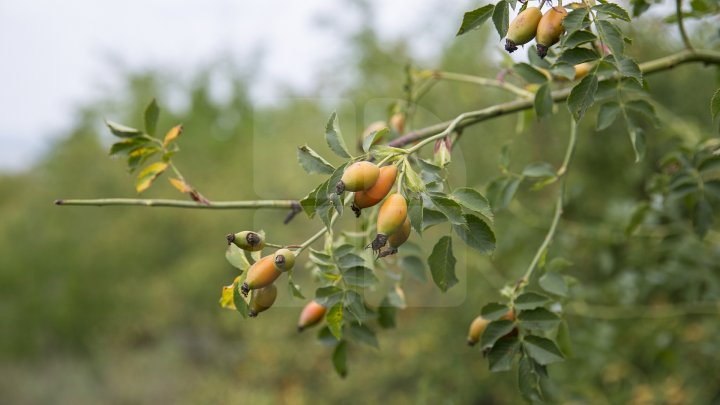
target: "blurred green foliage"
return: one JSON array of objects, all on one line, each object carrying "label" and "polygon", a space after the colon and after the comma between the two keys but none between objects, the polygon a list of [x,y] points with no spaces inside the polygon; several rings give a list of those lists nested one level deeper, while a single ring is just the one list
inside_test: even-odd
[{"label": "blurred green foliage", "polygon": [[[302,303],[281,288],[278,305],[255,320],[242,321],[237,313],[218,308],[221,286],[231,282],[236,273],[224,260],[224,236],[227,232],[263,227],[273,242],[301,242],[320,224],[299,215],[288,227],[281,224],[285,211],[211,211],[122,207],[102,208],[52,207],[53,199],[133,196],[133,182],[121,163],[107,158],[108,135],[102,117],[140,126],[143,107],[156,95],[160,102],[174,84],[158,73],[130,74],[125,94],[90,104],[78,114],[76,128],[56,142],[46,156],[28,171],[0,176],[0,403],[351,403],[519,404],[514,372],[491,375],[480,352],[464,345],[466,327],[485,303],[499,300],[498,287],[520,277],[550,222],[553,192],[521,186],[517,199],[497,216],[498,249],[491,259],[468,250],[460,254],[461,282],[445,297],[430,283],[408,282],[406,291],[410,308],[399,313],[396,329],[379,333],[381,351],[354,346],[349,353],[349,377],[342,381],[332,370],[329,349],[316,344],[313,330],[297,336],[294,325]],[[718,83],[716,70],[694,64],[648,79],[663,124],[647,129],[648,155],[637,165],[623,129],[616,125],[595,133],[592,116],[581,125],[579,146],[568,180],[568,205],[549,258],[561,256],[574,263],[565,273],[577,279],[570,301],[629,308],[720,301],[720,236],[716,225],[702,242],[688,229],[645,224],[630,238],[624,233],[636,202],[647,200],[646,183],[657,170],[661,156],[680,145],[693,147],[699,140],[717,136],[708,112],[707,103]],[[292,99],[271,107],[254,108],[245,89],[252,77],[229,75],[232,98],[219,103],[210,96],[211,70],[199,73],[195,81],[180,92],[190,100],[186,108],[162,111],[159,133],[182,121],[185,127],[175,160],[191,183],[210,199],[301,198],[322,178],[301,174],[293,148],[306,142],[323,151],[322,131],[330,110],[339,109],[344,134],[355,137],[367,123],[384,118],[387,99],[402,97],[403,69],[410,59],[402,43],[382,44],[371,30],[363,30],[350,41],[355,58],[347,65],[358,73],[340,96],[353,102],[337,106],[322,98],[334,89],[321,85],[314,100]],[[549,368],[556,401],[570,404],[627,403],[703,404],[720,402],[720,324],[716,315],[659,316],[612,320],[618,313],[579,313],[568,315],[573,357]],[[500,147],[509,145],[515,172],[533,161],[560,162],[569,126],[567,109],[561,104],[553,119],[530,123],[524,132],[516,133],[518,116],[502,117],[465,130],[453,154],[453,185],[484,188],[498,173]],[[442,82],[424,98],[414,128],[510,98],[499,90]],[[449,43],[426,44],[445,48],[438,66],[442,69],[491,77],[496,74],[497,47],[482,47],[486,36],[481,31]],[[636,27],[632,52],[641,61],[667,53],[676,44],[655,42],[650,24]],[[146,197],[178,196],[163,177]],[[313,293],[312,283],[298,271],[295,276],[308,297]],[[426,233],[429,247],[445,230]]]}]

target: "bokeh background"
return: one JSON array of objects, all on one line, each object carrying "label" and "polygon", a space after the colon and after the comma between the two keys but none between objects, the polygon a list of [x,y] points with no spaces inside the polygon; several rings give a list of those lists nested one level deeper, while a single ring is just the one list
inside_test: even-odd
[{"label": "bokeh background", "polygon": [[[331,367],[330,349],[316,343],[313,331],[298,335],[294,327],[302,301],[294,300],[281,288],[280,306],[249,322],[217,305],[220,291],[236,274],[224,258],[224,234],[261,225],[275,240],[302,241],[320,224],[301,216],[283,227],[285,212],[209,211],[123,207],[84,208],[52,206],[54,198],[134,197],[133,180],[122,163],[106,156],[111,137],[103,124],[104,117],[139,127],[143,108],[154,97],[163,109],[159,129],[182,122],[185,127],[176,161],[192,183],[211,199],[301,198],[322,179],[304,174],[296,162],[294,147],[306,142],[324,152],[323,127],[330,112],[338,108],[345,138],[352,143],[368,122],[384,118],[382,106],[402,96],[405,65],[495,77],[503,60],[497,34],[489,28],[454,39],[463,11],[477,6],[477,2],[413,1],[214,1],[203,2],[139,1],[37,1],[0,5],[0,112],[0,402],[9,404],[156,403],[342,403],[519,404],[515,373],[490,374],[481,353],[464,345],[466,327],[485,303],[500,299],[498,288],[520,276],[545,232],[552,212],[552,189],[536,192],[521,186],[517,200],[497,218],[498,249],[492,257],[461,251],[463,276],[449,298],[439,295],[431,282],[408,281],[405,289],[410,307],[398,314],[397,328],[379,333],[380,350],[356,346],[349,352],[349,378],[340,380]],[[717,69],[689,64],[648,80],[662,120],[659,128],[648,128],[648,157],[637,165],[623,128],[617,125],[596,133],[590,118],[582,125],[577,156],[568,181],[569,203],[551,255],[562,255],[574,264],[566,272],[577,280],[571,299],[612,308],[604,313],[578,311],[568,315],[573,351],[567,362],[549,367],[555,401],[570,404],[691,404],[720,403],[720,324],[718,314],[658,314],[622,319],[622,307],[632,311],[651,305],[682,308],[683,303],[713,303],[720,299],[720,235],[715,227],[703,241],[688,233],[668,241],[654,229],[628,237],[624,231],[636,202],[646,198],[646,180],[657,170],[659,157],[672,148],[717,136],[706,105],[718,83]],[[481,191],[498,173],[498,154],[508,144],[516,172],[533,160],[561,160],[568,129],[568,115],[561,104],[554,118],[517,131],[518,117],[502,117],[464,131],[453,175]],[[416,127],[508,99],[507,93],[456,83],[440,83],[420,103],[428,113],[409,125]],[[663,8],[626,28],[634,39],[631,51],[641,61],[680,49],[672,27],[660,24]],[[719,50],[717,19],[690,25],[696,43]],[[161,180],[146,197],[177,197],[176,191]],[[305,295],[312,295],[313,281],[296,272]]]}]

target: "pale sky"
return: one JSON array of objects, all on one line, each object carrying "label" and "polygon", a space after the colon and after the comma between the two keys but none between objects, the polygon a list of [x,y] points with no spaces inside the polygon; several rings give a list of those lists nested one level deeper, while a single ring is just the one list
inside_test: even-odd
[{"label": "pale sky", "polygon": [[385,40],[407,35],[414,35],[413,50],[420,59],[432,60],[434,48],[422,36],[431,36],[436,40],[451,40],[464,12],[475,4],[469,1],[423,0],[371,0],[372,5],[384,4],[372,22],[362,21],[351,1],[335,0],[187,0],[30,0],[16,1],[2,0],[0,6],[0,170],[15,170],[28,167],[54,137],[60,135],[71,126],[77,107],[118,90],[123,69],[137,70],[149,68],[187,78],[222,55],[228,55],[242,64],[261,49],[260,79],[254,83],[251,92],[261,103],[264,96],[271,99],[280,88],[312,89],[322,65],[342,52],[342,41],[319,22],[329,20],[349,31],[361,23],[373,24]]}]

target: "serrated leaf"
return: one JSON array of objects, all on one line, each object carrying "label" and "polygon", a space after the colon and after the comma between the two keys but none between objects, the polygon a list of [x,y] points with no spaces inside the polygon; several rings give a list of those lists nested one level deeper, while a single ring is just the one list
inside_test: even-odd
[{"label": "serrated leaf", "polygon": [[[626,57],[621,59],[617,63],[618,70],[624,77],[630,77],[638,81],[638,83],[642,82],[643,78],[640,68],[637,63],[633,60]],[[616,55],[616,60],[620,58]]]},{"label": "serrated leaf", "polygon": [[713,120],[717,118],[717,117],[720,113],[720,87],[714,94],[711,100],[710,106],[711,114]]},{"label": "serrated leaf", "polygon": [[181,125],[176,125],[168,131],[164,138],[163,143],[164,146],[166,147],[177,138],[181,134],[183,130],[183,126]]},{"label": "serrated leaf", "polygon": [[348,285],[360,287],[368,287],[377,284],[379,281],[372,271],[365,267],[354,267],[349,269],[348,269],[343,272],[343,279]]},{"label": "serrated leaf", "polygon": [[507,208],[515,194],[521,181],[521,178],[507,178],[503,177],[493,181],[488,187],[488,198],[494,211],[498,211]]},{"label": "serrated leaf", "polygon": [[365,259],[353,253],[349,253],[344,255],[337,257],[336,262],[338,266],[342,269],[347,269],[359,266],[363,266],[365,263]]},{"label": "serrated leaf", "polygon": [[317,339],[320,344],[324,346],[334,347],[341,342],[335,338],[332,334],[327,326],[324,326],[318,330]]},{"label": "serrated leaf", "polygon": [[453,225],[465,225],[465,219],[462,213],[462,207],[454,200],[442,194],[432,194],[430,197],[436,209],[444,215]]},{"label": "serrated leaf", "polygon": [[550,330],[556,327],[560,322],[560,318],[555,314],[542,307],[521,311],[518,317],[521,326],[527,329],[536,330]]},{"label": "serrated leaf", "polygon": [[410,220],[412,228],[420,235],[422,235],[423,227],[423,203],[422,198],[408,198],[408,209],[407,214]]},{"label": "serrated leaf", "polygon": [[456,261],[452,251],[452,239],[448,236],[442,236],[435,245],[431,254],[428,258],[428,262],[433,280],[443,293],[456,284],[458,280],[455,274],[455,267]]},{"label": "serrated leaf", "polygon": [[333,352],[332,358],[332,362],[335,370],[340,377],[345,378],[348,372],[347,363],[347,344],[345,341],[341,341],[335,348]]},{"label": "serrated leaf", "polygon": [[306,145],[304,145],[298,148],[298,161],[305,171],[310,174],[316,173],[325,174],[332,174],[335,169],[331,164],[319,155],[312,149]]},{"label": "serrated leaf", "polygon": [[491,321],[495,321],[500,319],[504,317],[508,314],[509,309],[507,305],[499,303],[489,303],[481,308],[481,314],[484,319]]},{"label": "serrated leaf", "polygon": [[604,14],[616,19],[620,19],[626,21],[631,21],[630,17],[627,12],[620,6],[614,3],[608,3],[600,4],[593,7],[593,9],[600,13]]},{"label": "serrated leaf", "polygon": [[585,77],[572,89],[567,101],[568,107],[576,122],[582,118],[587,110],[594,102],[594,96],[598,86],[597,76],[594,74],[590,74]]},{"label": "serrated leaf", "polygon": [[590,23],[588,19],[588,8],[582,7],[577,9],[570,11],[567,16],[563,19],[562,23],[565,28],[568,35],[572,35],[575,31],[583,29],[589,27]]},{"label": "serrated leaf", "polygon": [[454,190],[451,195],[452,198],[464,207],[481,215],[492,222],[494,216],[489,202],[486,197],[476,190],[468,187],[463,187]]},{"label": "serrated leaf", "polygon": [[509,10],[508,3],[504,0],[500,0],[495,6],[493,11],[492,18],[493,22],[498,33],[501,38],[503,38],[506,36],[509,26]]},{"label": "serrated leaf", "polygon": [[550,293],[563,297],[567,296],[568,291],[568,287],[565,281],[562,276],[558,274],[553,272],[549,272],[540,277],[539,282],[540,287],[544,290]]},{"label": "serrated leaf", "polygon": [[558,61],[564,63],[566,63],[573,66],[582,63],[587,62],[591,62],[596,60],[600,57],[594,50],[586,48],[579,47],[565,50],[559,58]]},{"label": "serrated leaf", "polygon": [[299,285],[295,283],[293,278],[292,275],[292,271],[290,271],[287,278],[288,282],[288,287],[292,296],[296,298],[302,299],[306,299],[302,293]]},{"label": "serrated leaf", "polygon": [[364,138],[362,144],[362,148],[365,153],[369,152],[375,141],[375,139],[381,139],[389,133],[389,128],[385,127],[377,131],[374,131]]},{"label": "serrated leaf", "polygon": [[138,193],[141,193],[149,188],[152,184],[155,179],[159,176],[167,169],[168,165],[167,163],[160,162],[156,162],[145,167],[138,175],[136,182],[136,189]]},{"label": "serrated leaf", "polygon": [[375,348],[379,348],[379,344],[375,332],[365,325],[353,323],[347,330],[347,336],[351,339],[363,343],[367,345]]},{"label": "serrated leaf", "polygon": [[459,29],[456,36],[462,35],[472,30],[480,28],[483,23],[492,15],[495,7],[493,4],[489,4],[474,10],[464,13],[463,20]]},{"label": "serrated leaf", "polygon": [[566,48],[574,48],[582,44],[595,41],[597,38],[593,33],[588,30],[578,30],[569,35],[564,37],[563,43]]},{"label": "serrated leaf", "polygon": [[351,157],[341,133],[339,126],[336,112],[333,112],[327,122],[325,132],[325,138],[328,145],[333,152],[340,157],[348,159]]},{"label": "serrated leaf", "polygon": [[423,208],[422,214],[423,226],[423,230],[427,229],[435,225],[447,222],[447,217],[442,213],[438,211],[431,209],[427,208]]},{"label": "serrated leaf", "polygon": [[344,305],[345,309],[357,322],[362,323],[368,320],[368,312],[365,306],[364,300],[360,294],[353,290],[346,290],[344,300]]},{"label": "serrated leaf", "polygon": [[109,154],[111,156],[126,155],[130,153],[130,151],[145,145],[149,142],[149,139],[142,137],[134,137],[117,142],[112,145],[110,149]]},{"label": "serrated leaf", "polygon": [[530,403],[534,404],[537,403],[543,403],[543,397],[540,382],[540,376],[535,369],[534,361],[527,356],[523,356],[519,362],[518,373],[518,387],[524,399]]},{"label": "serrated leaf", "polygon": [[116,123],[112,121],[106,120],[106,124],[110,130],[115,136],[125,138],[130,138],[140,136],[142,135],[142,131],[134,128],[122,125],[123,124]]},{"label": "serrated leaf", "polygon": [[554,76],[564,78],[568,80],[574,80],[576,74],[575,67],[569,63],[561,62],[557,62],[552,68],[551,72]]},{"label": "serrated leaf", "polygon": [[498,340],[488,353],[488,362],[490,371],[495,372],[507,371],[511,369],[514,357],[517,354],[520,347],[520,343],[516,336],[508,336]]},{"label": "serrated leaf", "polygon": [[144,118],[145,132],[150,135],[154,136],[160,111],[155,99],[153,99],[146,108],[144,112]]},{"label": "serrated leaf", "polygon": [[609,127],[616,119],[620,111],[620,107],[618,103],[614,101],[610,101],[603,104],[601,106],[598,114],[596,126],[596,130],[599,131],[603,130]]},{"label": "serrated leaf", "polygon": [[533,292],[525,292],[516,298],[514,302],[514,308],[519,311],[530,310],[544,305],[551,300],[547,296]]},{"label": "serrated leaf", "polygon": [[564,360],[564,356],[553,341],[539,336],[529,335],[524,338],[523,345],[528,355],[540,365],[545,365],[562,361]]},{"label": "serrated leaf", "polygon": [[483,254],[490,254],[495,250],[496,244],[496,239],[493,231],[483,220],[476,216],[471,214],[465,214],[464,217],[465,224],[461,225],[453,225],[453,229],[457,234],[467,245]]},{"label": "serrated leaf", "polygon": [[654,125],[658,125],[659,119],[656,114],[654,106],[649,102],[645,100],[639,99],[629,101],[624,104],[627,110],[633,112],[637,113],[643,116],[653,123]]},{"label": "serrated leaf", "polygon": [[539,87],[535,95],[534,104],[534,108],[537,115],[538,119],[542,119],[547,116],[552,115],[553,106],[553,102],[551,94],[551,90],[547,82]]},{"label": "serrated leaf", "polygon": [[343,299],[344,291],[334,286],[328,286],[326,287],[322,287],[317,289],[315,293],[315,299],[317,303],[328,308],[335,306],[339,302]]},{"label": "serrated leaf", "polygon": [[548,81],[548,77],[539,70],[531,65],[526,63],[518,63],[513,66],[513,71],[521,77],[527,82],[533,84],[543,84]]},{"label": "serrated leaf", "polygon": [[420,257],[414,256],[406,256],[400,259],[399,264],[402,269],[415,278],[419,281],[423,283],[427,281],[427,277],[425,268],[424,263]]},{"label": "serrated leaf", "polygon": [[417,193],[425,191],[425,184],[420,176],[411,166],[409,162],[406,159],[403,164],[404,185],[412,192]]},{"label": "serrated leaf", "polygon": [[326,322],[328,327],[335,338],[339,340],[342,339],[343,310],[343,303],[339,302],[331,307],[328,311],[326,315]]},{"label": "serrated leaf", "polygon": [[624,51],[624,36],[617,26],[609,21],[603,20],[598,20],[596,23],[596,27],[603,41],[610,49],[613,55],[623,55]]},{"label": "serrated leaf", "polygon": [[497,320],[489,323],[486,328],[481,338],[481,349],[486,349],[491,347],[501,338],[509,333],[514,329],[515,325],[513,321],[507,320]]},{"label": "serrated leaf", "polygon": [[227,261],[233,266],[238,269],[242,271],[248,270],[251,265],[247,260],[242,249],[233,244],[229,244],[226,249],[226,252],[225,256]]}]

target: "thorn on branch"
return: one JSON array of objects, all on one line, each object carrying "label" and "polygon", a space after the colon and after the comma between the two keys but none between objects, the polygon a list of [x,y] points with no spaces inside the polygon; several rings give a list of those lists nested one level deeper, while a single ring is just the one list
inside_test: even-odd
[{"label": "thorn on branch", "polygon": [[302,208],[298,201],[293,201],[291,205],[291,210],[286,217],[283,222],[283,224],[287,225],[296,215],[302,211]]}]

